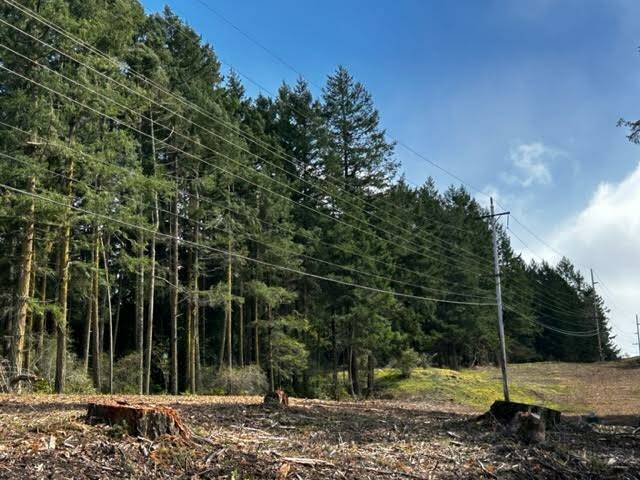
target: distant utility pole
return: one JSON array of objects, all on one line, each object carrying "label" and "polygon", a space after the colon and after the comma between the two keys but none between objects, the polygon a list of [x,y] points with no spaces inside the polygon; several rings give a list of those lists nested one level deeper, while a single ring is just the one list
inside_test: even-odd
[{"label": "distant utility pole", "polygon": [[638,318],[638,314],[636,314],[636,323],[637,337],[637,341],[636,345],[638,346],[639,352],[639,358],[640,356],[640,324]]},{"label": "distant utility pole", "polygon": [[501,286],[500,265],[499,260],[497,236],[497,217],[509,214],[509,212],[498,213],[494,213],[493,197],[490,197],[490,215],[482,217],[489,218],[492,232],[493,253],[494,261],[494,271],[495,281],[497,310],[498,318],[498,332],[500,343],[500,364],[502,372],[503,384],[503,389],[505,401],[510,402],[508,383],[507,361],[503,317],[503,312]]},{"label": "distant utility pole", "polygon": [[597,336],[598,342],[599,355],[600,361],[604,361],[604,357],[603,352],[600,332],[600,328],[597,311],[596,294],[595,287],[596,283],[594,279],[593,269],[590,269],[591,277],[593,292],[593,302],[594,316],[594,320],[596,327]]}]

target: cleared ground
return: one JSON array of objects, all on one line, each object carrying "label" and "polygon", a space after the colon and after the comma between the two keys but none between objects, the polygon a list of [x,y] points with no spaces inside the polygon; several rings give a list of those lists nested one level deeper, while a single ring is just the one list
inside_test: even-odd
[{"label": "cleared ground", "polygon": [[[601,416],[638,416],[640,412],[640,361],[636,358],[615,362],[580,364],[550,362],[509,365],[509,372],[512,400],[530,403],[538,403],[558,408],[567,413],[580,414],[594,412]],[[440,401],[450,401],[484,411],[492,401],[502,395],[501,375],[499,369],[486,367],[457,371],[442,369],[416,369],[410,379],[401,379],[397,370],[387,369],[379,371],[379,394],[384,397],[407,400],[427,398]]]},{"label": "cleared ground", "polygon": [[[567,367],[559,363],[511,368],[515,383],[545,372],[548,382],[571,386],[553,389],[553,401],[568,402],[575,398],[601,413],[610,413],[605,420],[623,421],[627,426],[587,425],[575,415],[549,434],[546,444],[532,448],[519,444],[498,425],[477,421],[477,413],[485,409],[471,401],[461,403],[443,398],[456,390],[444,383],[421,401],[378,400],[363,402],[335,402],[293,399],[290,409],[265,408],[258,397],[113,397],[134,403],[140,401],[174,406],[195,434],[206,439],[192,442],[166,436],[153,442],[128,436],[118,427],[85,425],[86,403],[101,397],[55,396],[0,396],[0,478],[274,478],[278,479],[455,478],[628,478],[640,478],[640,437],[631,424],[637,421],[638,401],[627,370],[637,376],[636,367],[616,365],[578,366],[570,376]],[[582,398],[591,380],[595,389],[613,389],[609,395],[594,392]],[[482,368],[479,372],[491,386],[496,372]],[[625,392],[624,401],[615,401],[616,390]],[[453,384],[466,384],[463,371],[461,375]],[[388,393],[396,380],[386,378]],[[610,412],[602,410],[610,405],[617,407]],[[605,378],[593,378],[597,372]]]}]

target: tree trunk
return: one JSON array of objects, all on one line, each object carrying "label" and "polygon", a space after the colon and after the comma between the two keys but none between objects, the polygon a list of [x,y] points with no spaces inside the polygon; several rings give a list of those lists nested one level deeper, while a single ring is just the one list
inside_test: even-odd
[{"label": "tree trunk", "polygon": [[[228,244],[227,259],[227,293],[226,306],[228,322],[227,323],[227,357],[229,369],[232,369],[233,360],[232,357],[232,256],[231,258],[232,246],[231,229],[230,218],[227,221]],[[227,193],[227,205],[230,206],[230,198],[231,186],[228,184]]]},{"label": "tree trunk", "polygon": [[86,420],[89,424],[104,423],[110,425],[120,425],[127,429],[127,433],[132,436],[149,438],[153,440],[163,435],[179,436],[188,440],[189,433],[176,411],[169,407],[140,404],[138,405],[115,403],[89,403]]},{"label": "tree trunk", "polygon": [[109,368],[108,391],[111,395],[113,392],[113,373],[114,351],[113,320],[111,294],[111,288],[107,254],[102,236],[100,236],[100,240],[102,253],[105,276],[107,305],[108,323],[108,334],[109,356]]},{"label": "tree trunk", "polygon": [[274,392],[275,390],[274,368],[273,357],[272,331],[273,319],[272,309],[270,305],[267,306],[268,318],[268,364],[270,379],[270,392]]},{"label": "tree trunk", "polygon": [[85,319],[85,328],[83,342],[83,373],[87,376],[89,369],[89,360],[90,352],[91,336],[92,328],[93,308],[93,304],[90,294],[87,300],[87,309]]},{"label": "tree trunk", "polygon": [[[43,354],[44,356],[44,338],[46,330],[46,323],[47,311],[43,308],[39,313],[36,320],[38,335],[37,350],[38,366],[41,371],[44,364]],[[48,241],[45,245],[43,257],[41,262],[43,266],[43,272],[40,279],[39,296],[40,301],[44,308],[46,304],[47,298],[47,270],[50,251],[52,247],[52,243]]]},{"label": "tree trunk", "polygon": [[[99,345],[100,353],[104,352],[105,346],[105,333],[107,329],[106,326],[107,322],[106,318],[107,306],[107,300],[106,295],[101,295],[100,317],[99,322]],[[105,364],[101,364],[103,368]],[[99,258],[99,262],[101,261]]]},{"label": "tree trunk", "polygon": [[[150,264],[148,302],[146,334],[146,346],[144,366],[144,394],[150,394],[151,362],[153,347],[153,327],[154,313],[155,291],[156,259],[156,234],[159,230],[160,224],[158,197],[158,193],[154,191],[153,195],[154,201],[154,205],[152,213],[153,227],[154,232],[151,236],[150,243]],[[156,170],[156,158],[155,131],[153,117],[153,111],[150,109],[150,121],[153,173],[155,176]]]},{"label": "tree trunk", "polygon": [[[68,158],[67,173],[66,194],[69,204],[66,209],[64,224],[62,228],[58,262],[58,301],[59,311],[56,320],[56,362],[55,389],[56,393],[63,393],[65,385],[66,365],[67,321],[67,308],[69,280],[69,268],[71,225],[71,214],[72,190],[73,188],[72,181],[74,174],[74,164],[73,155]],[[69,135],[69,141],[71,141],[71,135]]]},{"label": "tree trunk", "polygon": [[332,314],[331,319],[331,331],[332,353],[332,370],[333,388],[333,392],[334,400],[339,400],[338,387],[338,371],[337,336],[336,327],[335,314]]},{"label": "tree trunk", "polygon": [[254,298],[254,319],[253,317],[254,325],[254,346],[255,362],[258,367],[260,366],[260,362],[259,339],[259,318],[258,314],[259,310],[258,299],[256,295]]},{"label": "tree trunk", "polygon": [[[199,257],[198,249],[194,249],[193,253],[190,301],[189,309],[191,310],[191,336],[189,356],[190,368],[190,389],[192,393],[196,393],[197,389],[197,375],[196,354],[198,347],[198,335],[199,331],[198,320],[198,297]],[[195,243],[197,244],[199,240],[198,226],[196,224]]]},{"label": "tree trunk", "polygon": [[[23,360],[23,369],[28,372],[32,367],[31,363],[33,346],[34,313],[32,309],[28,312],[25,335],[25,344]],[[36,270],[35,266],[36,262],[36,251],[34,247],[33,252],[31,274],[29,294],[29,298],[35,298],[35,289],[36,281],[35,274]]]},{"label": "tree trunk", "polygon": [[114,350],[117,345],[117,341],[119,330],[120,317],[122,304],[123,277],[122,271],[118,273],[118,295],[117,299],[115,319],[114,326],[113,338]]},{"label": "tree trunk", "polygon": [[140,262],[138,267],[136,293],[136,326],[135,331],[136,349],[138,356],[138,392],[141,396],[144,392],[143,386],[144,374],[144,313],[144,262],[144,237],[141,232],[138,239],[138,261]]},{"label": "tree trunk", "polygon": [[[18,288],[18,305],[16,319],[13,325],[12,360],[17,375],[22,373],[26,325],[31,281],[31,273],[33,261],[33,254],[35,230],[35,201],[32,199],[29,204],[28,210],[25,215],[26,223],[21,250],[21,265]],[[30,176],[28,182],[27,191],[31,193],[35,192],[35,176]]]},{"label": "tree trunk", "polygon": [[367,361],[367,373],[368,371],[367,380],[367,396],[372,397],[374,393],[375,381],[375,360],[372,352],[369,351]]},{"label": "tree trunk", "polygon": [[232,369],[233,360],[232,357],[232,290],[232,270],[231,257],[229,256],[227,272],[227,319],[227,357],[228,365],[229,369]]},{"label": "tree trunk", "polygon": [[[199,369],[202,365],[206,365],[206,328],[205,305],[199,307],[200,310],[199,315],[199,324],[201,330],[199,334],[199,347],[197,364]],[[204,278],[201,278],[201,285],[204,285]]]},{"label": "tree trunk", "polygon": [[243,284],[240,279],[239,296],[241,297],[238,309],[239,311],[239,356],[240,368],[244,367],[244,338],[245,334],[244,327],[244,311]]},{"label": "tree trunk", "polygon": [[351,344],[350,351],[350,376],[352,384],[352,394],[356,397],[360,396],[361,392],[360,388],[359,373],[358,350],[353,344],[355,341],[355,328],[356,327],[352,326]]},{"label": "tree trunk", "polygon": [[101,360],[100,356],[101,352],[100,343],[99,318],[99,260],[100,256],[99,245],[99,228],[96,224],[94,227],[94,234],[92,258],[92,290],[91,294],[92,308],[93,338],[93,357],[92,368],[94,387],[101,392]]},{"label": "tree trunk", "polygon": [[[199,335],[200,329],[199,325],[200,321],[198,301],[198,296],[196,299],[193,315],[194,322],[193,327],[194,338],[193,341],[193,349],[192,353],[193,357],[192,361],[193,365],[192,369],[194,378],[193,381],[193,390],[196,394],[201,383],[200,378],[200,357],[199,353],[200,349],[200,340]],[[196,280],[196,289],[198,286],[198,280]]]},{"label": "tree trunk", "polygon": [[[15,321],[15,317],[16,313],[15,309],[11,309],[5,320],[5,331],[10,333],[10,335],[0,337],[3,341],[3,351],[8,353],[9,357],[12,353],[13,343],[13,339],[12,335]],[[9,284],[19,283],[16,274],[15,262],[9,262],[8,276]],[[9,254],[12,259],[16,257],[18,248],[17,243],[17,239],[15,236],[11,236],[9,246]]]},{"label": "tree trunk", "polygon": [[[189,393],[194,393],[191,389],[192,375],[192,364],[191,360],[193,331],[193,323],[191,303],[191,291],[187,291],[186,297],[187,303],[185,314],[185,338],[184,359],[186,371],[186,378],[185,387]],[[187,288],[191,288],[192,262],[193,253],[192,249],[189,250],[187,261]]]},{"label": "tree trunk", "polygon": [[178,335],[177,331],[178,313],[178,287],[179,277],[178,273],[179,263],[178,232],[178,209],[179,193],[177,179],[178,172],[176,155],[174,159],[174,173],[176,176],[176,182],[173,202],[172,206],[171,233],[172,237],[171,246],[171,258],[172,262],[171,271],[171,311],[170,340],[171,368],[170,366],[171,388],[171,393],[176,396],[178,392]]},{"label": "tree trunk", "polygon": [[[156,259],[156,235],[154,233],[151,238],[150,247],[150,261],[149,284],[146,335],[146,346],[144,368],[144,393],[148,395],[150,392],[151,366],[151,362],[153,346],[153,327],[154,313],[155,291]],[[159,218],[158,195],[154,192],[154,209],[153,214],[154,232],[159,230]]]},{"label": "tree trunk", "polygon": [[226,305],[225,303],[224,318],[222,333],[219,355],[219,367],[221,370],[224,366],[226,347],[227,335],[228,321],[228,317],[227,312]]}]

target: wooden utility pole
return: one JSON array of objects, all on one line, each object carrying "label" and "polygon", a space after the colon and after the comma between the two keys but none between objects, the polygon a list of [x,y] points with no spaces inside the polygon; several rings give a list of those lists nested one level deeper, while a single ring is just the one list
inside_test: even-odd
[{"label": "wooden utility pole", "polygon": [[498,332],[500,343],[500,365],[502,373],[504,400],[510,402],[508,383],[507,362],[505,339],[504,330],[502,301],[501,284],[500,268],[497,237],[497,216],[506,215],[510,212],[494,213],[494,208],[493,199],[491,196],[490,201],[490,213],[489,217],[492,233],[492,240],[494,263],[494,271],[496,295],[498,327]]},{"label": "wooden utility pole", "polygon": [[636,345],[638,346],[639,352],[639,358],[640,356],[640,323],[638,318],[638,314],[636,314],[636,323],[637,337],[637,341]]},{"label": "wooden utility pole", "polygon": [[594,279],[593,269],[590,269],[592,287],[593,289],[593,300],[594,320],[596,327],[597,337],[598,343],[599,357],[600,361],[604,361],[604,357],[603,353],[599,321],[597,313],[596,292],[595,287],[596,283]]}]

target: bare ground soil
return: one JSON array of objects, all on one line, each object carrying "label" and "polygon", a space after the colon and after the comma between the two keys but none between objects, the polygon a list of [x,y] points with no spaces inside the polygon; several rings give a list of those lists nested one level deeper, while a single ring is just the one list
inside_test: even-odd
[{"label": "bare ground soil", "polygon": [[[428,399],[419,403],[387,401],[337,402],[293,399],[288,409],[264,407],[258,397],[129,397],[117,396],[112,398],[173,406],[178,411],[189,428],[202,439],[192,441],[166,436],[153,441],[127,436],[119,426],[88,426],[84,420],[87,403],[106,397],[33,395],[13,396],[0,396],[0,478],[59,479],[157,478],[294,479],[427,479],[431,478],[580,479],[640,479],[640,436],[632,426],[589,425],[574,417],[547,434],[547,443],[534,447],[521,445],[499,425],[477,421],[477,412],[467,407],[444,402],[431,403]],[[629,424],[636,420],[630,415],[617,417]]]}]

